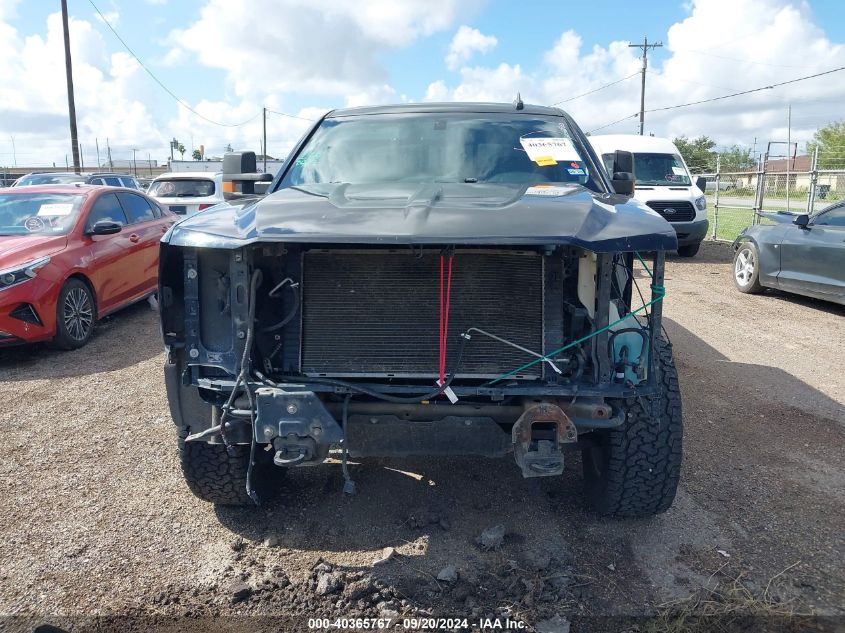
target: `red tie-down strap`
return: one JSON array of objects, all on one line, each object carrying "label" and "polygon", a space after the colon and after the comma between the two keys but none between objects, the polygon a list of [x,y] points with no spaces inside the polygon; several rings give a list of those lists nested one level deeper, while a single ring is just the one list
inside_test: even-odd
[{"label": "red tie-down strap", "polygon": [[440,260],[440,319],[439,342],[439,385],[445,384],[448,327],[453,263],[453,256],[450,252],[448,256],[448,266],[446,266],[446,257],[441,253]]}]

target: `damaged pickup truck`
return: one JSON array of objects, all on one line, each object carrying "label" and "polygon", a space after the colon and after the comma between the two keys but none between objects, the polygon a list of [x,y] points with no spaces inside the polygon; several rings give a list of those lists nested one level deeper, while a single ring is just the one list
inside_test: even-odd
[{"label": "damaged pickup truck", "polygon": [[634,186],[631,154],[617,151],[612,174],[607,173],[574,120],[558,109],[526,105],[518,99],[514,104],[422,104],[340,110],[327,113],[299,142],[263,197],[254,195],[254,154],[227,155],[229,189],[229,201],[179,222],[163,237],[160,261],[161,326],[167,351],[166,383],[185,479],[197,497],[219,504],[251,504],[272,493],[285,469],[315,465],[339,456],[351,492],[345,458],[466,455],[500,458],[511,453],[524,477],[561,475],[565,458],[581,453],[587,504],[603,515],[634,517],[664,512],[673,502],[680,473],[682,445],[681,397],[671,349],[661,330],[664,254],[677,248],[675,231],[662,217],[630,198]]}]

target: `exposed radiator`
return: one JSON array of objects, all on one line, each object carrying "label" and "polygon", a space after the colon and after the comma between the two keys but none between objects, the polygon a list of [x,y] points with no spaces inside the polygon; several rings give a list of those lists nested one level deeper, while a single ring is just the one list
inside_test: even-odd
[{"label": "exposed radiator", "polygon": [[[307,375],[436,378],[439,364],[440,262],[439,251],[415,252],[409,251],[313,250],[303,255],[303,325],[301,355],[301,371]],[[537,352],[543,353],[543,263],[541,255],[529,252],[469,250],[458,250],[454,255],[448,337],[447,374],[454,366],[463,331],[475,326]],[[467,344],[458,375],[464,377],[495,377],[533,359],[526,353],[475,333]],[[539,363],[519,375],[524,378],[538,378],[542,371]]]}]

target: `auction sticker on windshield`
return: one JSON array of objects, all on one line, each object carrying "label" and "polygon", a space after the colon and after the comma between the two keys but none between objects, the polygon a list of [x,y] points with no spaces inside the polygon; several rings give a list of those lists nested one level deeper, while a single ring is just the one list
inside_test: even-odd
[{"label": "auction sticker on windshield", "polygon": [[73,203],[48,203],[46,204],[42,204],[39,209],[37,215],[40,216],[66,216],[71,214],[74,206]]},{"label": "auction sticker on windshield", "polygon": [[546,158],[550,158],[558,162],[565,161],[579,161],[582,159],[569,138],[563,138],[521,137],[520,142],[531,161],[537,161]]}]

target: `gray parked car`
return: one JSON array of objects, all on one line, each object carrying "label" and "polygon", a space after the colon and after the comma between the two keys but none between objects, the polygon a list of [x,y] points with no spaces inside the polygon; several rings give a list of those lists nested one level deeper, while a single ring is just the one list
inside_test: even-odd
[{"label": "gray parked car", "polygon": [[140,190],[140,186],[135,178],[128,173],[100,172],[78,174],[71,172],[33,172],[17,179],[11,186],[16,187],[32,186],[50,184],[75,184],[73,183],[121,187]]},{"label": "gray parked car", "polygon": [[744,230],[734,242],[734,283],[739,291],[745,293],[758,293],[769,287],[796,293],[845,305],[845,202],[839,202],[810,215],[794,215],[783,213],[763,213],[762,216],[776,223],[772,225],[754,225]]}]

